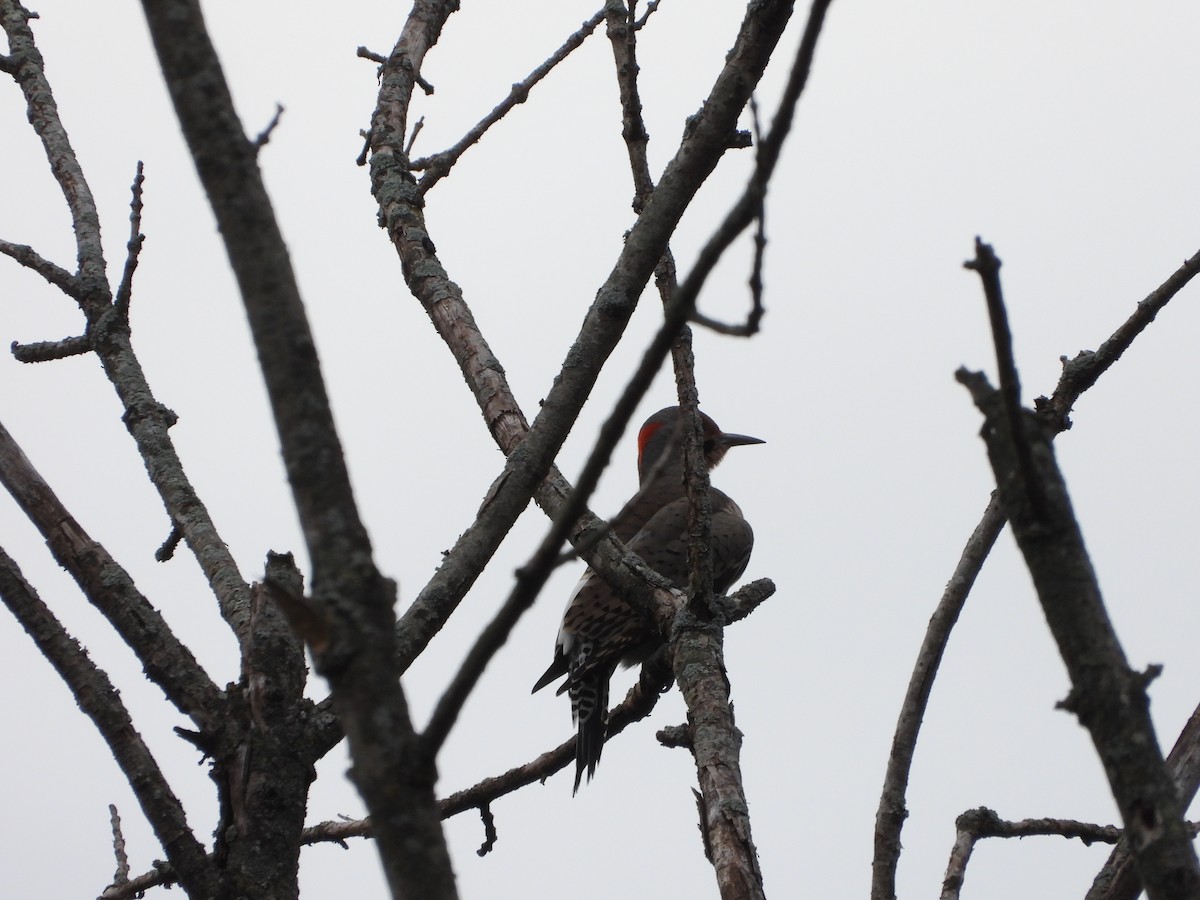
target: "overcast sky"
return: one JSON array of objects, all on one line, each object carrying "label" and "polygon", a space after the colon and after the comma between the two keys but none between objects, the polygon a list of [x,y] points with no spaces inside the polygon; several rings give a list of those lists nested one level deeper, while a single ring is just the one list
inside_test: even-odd
[{"label": "overcast sky", "polygon": [[[702,406],[724,427],[768,442],[731,452],[713,480],[742,506],[758,537],[746,578],[773,577],[779,593],[726,638],[753,828],[770,897],[866,897],[875,810],[897,712],[926,623],[992,490],[976,409],[952,376],[959,364],[995,372],[979,280],[961,268],[978,233],[999,253],[1026,404],[1055,386],[1060,356],[1095,347],[1200,244],[1199,6],[1190,2],[863,2],[835,1],[769,202],[765,331],[751,341],[696,334]],[[375,65],[354,56],[359,44],[387,54],[407,13],[406,3],[222,3],[205,9],[247,132],[260,132],[280,102],[287,112],[259,158],[301,283],[376,561],[411,600],[470,518],[503,463],[452,360],[403,282],[357,157],[376,93]],[[247,578],[258,578],[266,551],[303,549],[240,302],[134,3],[44,2],[34,29],[67,127],[100,205],[111,279],[119,279],[136,160],[146,162],[144,245],[132,306],[135,345],[159,399],[181,416],[172,432],[188,470]],[[427,198],[431,235],[528,413],[534,415],[633,218],[609,44],[597,33],[460,163]],[[1132,666],[1165,665],[1150,694],[1164,752],[1200,698],[1196,543],[1199,296],[1188,287],[1081,402],[1057,449],[1111,614]],[[984,804],[1008,818],[1055,816],[1114,823],[1117,811],[1085,730],[1055,707],[1069,683],[1007,531],[971,595],[936,684],[914,766],[899,883],[901,898],[936,896],[959,812]],[[572,799],[568,773],[496,802],[497,847],[480,860],[481,824],[468,814],[446,824],[464,898],[716,896],[695,828],[692,760],[656,744],[654,730],[685,718],[675,691],[607,748],[596,780]],[[170,528],[94,357],[27,366],[0,357],[0,417],[84,527],[120,559],[220,684],[238,679],[235,646],[190,556],[152,562]],[[0,749],[0,834],[9,897],[93,897],[113,876],[107,803],[120,806],[134,872],[162,856],[105,746],[23,632],[0,616],[0,660],[7,738]],[[425,119],[415,155],[448,147],[599,5],[548,0],[523,4],[465,3],[422,70],[437,92],[414,103]],[[547,664],[574,570],[560,572],[489,670],[439,760],[443,795],[524,762],[569,736],[567,702],[528,689]],[[170,733],[179,720],[85,602],[6,495],[0,498],[0,541],[115,682],[206,841],[217,819],[212,787],[194,749]],[[655,172],[666,163],[730,48],[743,9],[735,2],[664,0],[641,39],[642,87]],[[73,269],[71,224],[11,80],[0,81],[0,234]],[[964,898],[1081,896],[1108,850],[1052,838],[983,843],[970,864]],[[450,625],[404,679],[417,722],[423,722],[475,633],[503,598],[547,523],[531,508]],[[0,258],[0,340],[38,341],[81,332],[81,313],[30,273]],[[305,897],[385,897],[372,846],[307,848],[300,877]],[[661,313],[649,293],[559,460],[571,479]],[[751,156],[732,153],[690,210],[673,245],[683,271],[744,179]],[[322,763],[309,806],[309,822],[362,813],[339,750]],[[700,299],[704,311],[729,320],[745,315],[748,253],[742,245]],[[629,436],[592,507],[613,514],[637,484]],[[759,97],[770,111],[804,21],[797,13]],[[645,415],[674,401],[665,376],[644,403]]]}]

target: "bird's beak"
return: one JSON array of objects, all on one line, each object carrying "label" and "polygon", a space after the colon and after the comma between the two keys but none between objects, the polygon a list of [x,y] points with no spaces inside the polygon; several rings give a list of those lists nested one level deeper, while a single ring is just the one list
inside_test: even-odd
[{"label": "bird's beak", "polygon": [[765,441],[755,437],[739,434],[722,433],[721,437],[722,443],[728,446],[734,446],[760,444],[766,443]]}]

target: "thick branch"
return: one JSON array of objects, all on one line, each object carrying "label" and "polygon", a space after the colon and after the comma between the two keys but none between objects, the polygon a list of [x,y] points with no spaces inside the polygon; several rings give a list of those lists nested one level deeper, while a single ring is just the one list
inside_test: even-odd
[{"label": "thick branch", "polygon": [[[1095,878],[1084,900],[1136,900],[1142,888],[1134,857],[1127,840],[1122,839]],[[1200,706],[1192,714],[1167,757],[1166,764],[1179,792],[1184,809],[1191,805],[1200,784]]]},{"label": "thick branch", "polygon": [[[1108,617],[1051,444],[1051,435],[1033,414],[1013,409],[1011,394],[995,392],[982,376],[960,370],[958,379],[968,386],[986,421],[984,436],[1003,504],[1032,577],[1048,623],[1072,681],[1072,691],[1063,706],[1075,713],[1092,737],[1133,844],[1143,882],[1151,899],[1195,897],[1200,891],[1200,866],[1182,817],[1183,809],[1174,785],[1165,768],[1148,711],[1145,674],[1131,671]],[[1016,449],[1023,443],[1029,447],[1028,465],[1023,466]],[[1015,436],[1009,426],[1015,419],[1022,433]]]},{"label": "thick branch", "polygon": [[391,889],[396,896],[455,897],[454,881],[434,799],[432,762],[421,756],[410,721],[395,656],[394,586],[380,575],[373,562],[371,545],[355,504],[308,323],[287,252],[256,162],[257,147],[244,133],[196,0],[146,0],[143,7],[174,107],[216,219],[243,298],[272,407],[289,480],[313,568],[313,600],[329,625],[328,641],[313,655],[322,674],[326,676],[354,758],[352,777],[377,823],[377,842]]},{"label": "thick branch", "polygon": [[[915,747],[938,665],[971,586],[1005,521],[998,497],[994,496],[963,552],[963,556],[930,622],[911,678],[896,729],[877,816],[871,900],[893,900],[900,852],[900,835],[907,812],[904,799]],[[1199,251],[1138,305],[1134,313],[1095,352],[1085,351],[1069,362],[1064,358],[1064,371],[1051,398],[1039,397],[1035,403],[1049,430],[1055,434],[1070,427],[1069,415],[1076,400],[1106,372],[1173,296],[1200,271]],[[1120,844],[1098,877],[1086,900],[1133,900],[1140,888],[1128,849]],[[1200,708],[1178,740],[1168,760],[1200,760]],[[1182,776],[1174,768],[1186,806],[1200,785],[1200,762],[1193,762]],[[1115,893],[1102,892],[1111,884]],[[1125,886],[1117,891],[1118,881]],[[1124,874],[1113,876],[1118,869]]]}]

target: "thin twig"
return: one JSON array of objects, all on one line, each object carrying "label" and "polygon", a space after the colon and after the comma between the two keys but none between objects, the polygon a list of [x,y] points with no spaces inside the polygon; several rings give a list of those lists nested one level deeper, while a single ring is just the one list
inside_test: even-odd
[{"label": "thin twig", "polygon": [[[751,272],[748,282],[751,293],[752,306],[744,326],[746,336],[751,336],[757,333],[764,313],[762,273],[767,242],[765,227],[766,210],[764,185],[758,199],[755,217],[754,252]],[[763,142],[760,119],[757,104],[752,96],[750,103],[756,146],[761,146]]]},{"label": "thin twig", "polygon": [[256,137],[252,142],[252,146],[256,154],[263,147],[268,143],[274,131],[280,122],[285,109],[281,104],[277,103],[275,111],[271,119],[266,126]]},{"label": "thin twig", "polygon": [[[460,791],[440,801],[442,816],[446,818],[477,807],[535,782],[543,781],[574,762],[576,737],[572,737],[529,762],[499,775],[484,780],[469,788]],[[606,727],[606,740],[611,740],[630,725],[647,717],[654,709],[660,697],[672,681],[671,663],[666,655],[660,653],[643,664],[637,683],[630,689],[622,703],[610,710]]]},{"label": "thin twig", "polygon": [[1028,499],[1032,513],[1040,518],[1044,517],[1045,500],[1040,494],[1040,480],[1035,477],[1030,446],[1020,421],[1022,413],[1019,376],[1015,364],[1011,331],[1009,327],[999,274],[1001,264],[992,247],[975,237],[975,257],[963,264],[964,268],[975,271],[980,277],[984,290],[996,354],[1001,393],[1004,398],[1004,406],[1023,485],[1029,492]]},{"label": "thin twig", "polygon": [[[965,878],[966,868],[975,845],[980,840],[986,838],[1020,838],[1042,836],[1055,836],[1082,841],[1086,846],[1095,843],[1117,843],[1124,830],[1114,825],[1101,825],[1068,819],[1043,818],[1014,821],[1003,820],[991,809],[981,807],[963,813],[956,820],[956,838],[951,853],[943,883],[941,900],[958,900]],[[1188,823],[1189,831],[1195,836],[1197,825]]]},{"label": "thin twig", "polygon": [[495,820],[489,804],[484,804],[479,807],[481,819],[485,832],[485,839],[480,848],[476,851],[478,856],[483,857],[493,849],[498,838],[495,824]]},{"label": "thin twig", "polygon": [[143,162],[138,160],[135,178],[131,187],[130,237],[127,243],[127,254],[121,280],[116,293],[114,304],[119,316],[128,323],[133,278],[138,262],[139,255],[145,239],[140,230],[143,205],[142,199],[144,178],[143,169]]},{"label": "thin twig", "polygon": [[1081,353],[1069,361],[1064,357],[1062,374],[1051,398],[1039,397],[1034,403],[1039,412],[1051,418],[1057,431],[1070,428],[1069,414],[1078,397],[1095,383],[1097,379],[1113,365],[1131,345],[1134,339],[1151,323],[1170,300],[1200,272],[1200,250],[1188,259],[1158,287],[1137,304],[1136,309],[1120,327],[1093,352]]},{"label": "thin twig", "polygon": [[130,867],[126,849],[125,840],[122,831],[121,822],[116,805],[110,804],[109,807],[111,828],[113,837],[113,846],[116,865],[113,884],[119,885],[129,882]]},{"label": "thin twig", "polygon": [[21,89],[26,102],[29,122],[41,140],[52,172],[69,210],[76,242],[79,284],[74,292],[63,290],[77,301],[90,317],[101,313],[108,304],[106,267],[101,239],[98,210],[89,186],[66,132],[59,118],[57,106],[45,75],[43,59],[36,45],[29,21],[36,17],[16,2],[5,0],[0,5],[0,13],[16,70],[13,74]]},{"label": "thin twig", "polygon": [[778,162],[783,144],[791,129],[796,107],[810,73],[817,43],[831,0],[814,0],[805,29],[769,132],[760,144],[753,173],[743,193],[702,248],[691,270],[680,286],[680,291],[687,295],[696,295],[726,250],[754,219],[756,210],[765,196],[765,189]]},{"label": "thin twig", "polygon": [[650,16],[657,11],[660,5],[660,0],[650,0],[647,6],[644,14],[633,22],[633,26],[635,30],[640,30],[645,27]]},{"label": "thin twig", "polygon": [[406,158],[410,156],[416,140],[424,125],[424,118],[422,115],[414,125],[411,135],[405,147],[404,152]]},{"label": "thin twig", "polygon": [[[514,107],[524,102],[528,97],[530,89],[545,77],[589,36],[603,19],[604,14],[602,10],[588,20],[540,65],[521,81],[513,85],[507,97],[496,106],[474,126],[453,146],[436,154],[413,161],[408,165],[412,171],[426,171],[417,188],[418,196],[423,196],[440,180],[445,177],[465,151],[478,142],[491,127],[498,122]],[[417,83],[424,86],[418,77]],[[425,92],[432,93],[432,87]]]}]

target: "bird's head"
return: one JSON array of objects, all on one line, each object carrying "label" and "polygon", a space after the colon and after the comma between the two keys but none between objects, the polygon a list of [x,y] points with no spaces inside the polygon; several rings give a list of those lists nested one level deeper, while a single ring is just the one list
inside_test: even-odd
[{"label": "bird's head", "polygon": [[[679,406],[665,408],[650,416],[642,426],[638,435],[638,464],[640,479],[644,483],[665,453],[672,453],[671,460],[682,457],[682,411]],[[724,457],[729,448],[735,446],[765,443],[760,439],[746,435],[723,432],[711,417],[700,413],[703,428],[704,454],[709,469],[715,467]]]}]

